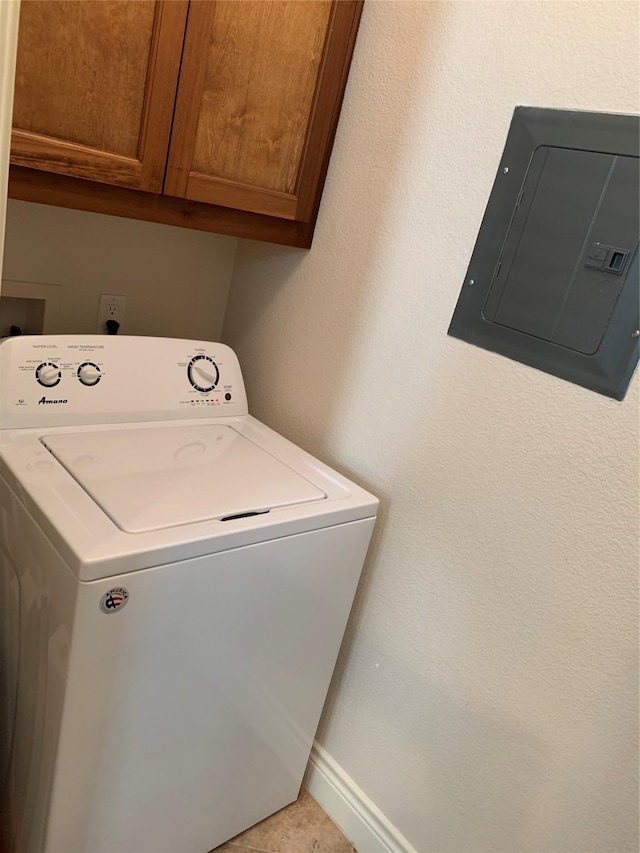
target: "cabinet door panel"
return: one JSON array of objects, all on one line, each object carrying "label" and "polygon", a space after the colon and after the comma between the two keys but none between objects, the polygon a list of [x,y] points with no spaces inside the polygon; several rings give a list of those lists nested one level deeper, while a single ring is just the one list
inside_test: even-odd
[{"label": "cabinet door panel", "polygon": [[323,47],[331,3],[326,0],[314,0],[286,2],[246,2],[241,9],[233,0],[216,3],[213,34],[193,154],[193,170],[206,175],[213,166],[216,176],[258,187],[292,194],[294,189]]},{"label": "cabinet door panel", "polygon": [[188,3],[178,0],[168,2],[117,0],[24,0],[21,9],[13,124],[12,163],[114,184],[157,191],[161,190]]},{"label": "cabinet door panel", "polygon": [[301,195],[319,171],[314,145],[324,151],[330,143],[331,131],[318,135],[322,122],[317,109],[329,85],[331,103],[335,105],[340,93],[336,75],[322,75],[333,45],[357,23],[361,4],[342,0],[214,0],[192,0],[164,191],[172,195],[290,219],[301,219]]}]

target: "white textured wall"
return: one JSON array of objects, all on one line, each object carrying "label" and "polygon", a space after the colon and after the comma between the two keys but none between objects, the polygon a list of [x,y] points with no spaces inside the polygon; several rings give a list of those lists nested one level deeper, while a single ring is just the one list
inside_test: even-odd
[{"label": "white textured wall", "polygon": [[243,364],[254,414],[374,491],[383,499],[381,517],[319,739],[334,758],[421,853],[579,853],[637,851],[638,593],[638,377],[622,404],[447,337],[446,332],[497,167],[515,104],[632,112],[638,109],[637,4],[624,2],[370,2],[366,5],[314,245],[309,253],[244,243],[239,250],[224,333]]},{"label": "white textured wall", "polygon": [[214,340],[220,336],[237,241],[233,238],[169,226],[18,201],[8,201],[3,279],[59,284],[63,287],[59,333],[95,333],[100,293],[127,295],[123,333]]}]

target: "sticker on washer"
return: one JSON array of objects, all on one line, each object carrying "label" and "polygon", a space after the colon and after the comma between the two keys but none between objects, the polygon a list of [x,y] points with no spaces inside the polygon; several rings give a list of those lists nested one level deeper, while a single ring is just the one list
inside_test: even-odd
[{"label": "sticker on washer", "polygon": [[110,614],[122,609],[127,603],[129,596],[128,590],[121,587],[116,587],[107,591],[102,597],[100,601],[100,610],[106,614]]}]

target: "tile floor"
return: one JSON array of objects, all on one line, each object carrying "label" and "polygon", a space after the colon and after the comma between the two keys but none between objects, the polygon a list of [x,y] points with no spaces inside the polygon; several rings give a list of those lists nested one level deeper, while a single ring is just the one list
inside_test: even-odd
[{"label": "tile floor", "polygon": [[303,788],[297,801],[219,847],[211,853],[357,853],[353,846],[324,812],[307,791]]}]

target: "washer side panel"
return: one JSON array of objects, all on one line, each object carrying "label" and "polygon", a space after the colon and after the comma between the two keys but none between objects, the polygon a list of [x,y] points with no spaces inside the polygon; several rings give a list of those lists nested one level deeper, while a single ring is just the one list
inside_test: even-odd
[{"label": "washer side panel", "polygon": [[[62,714],[78,584],[71,571],[0,476],[0,507],[1,519],[0,560],[4,613],[1,655],[6,664],[0,673],[7,714],[3,743],[2,781],[5,787],[3,823],[9,849],[29,853],[42,853],[55,757]],[[10,614],[5,611],[9,601],[14,603]]]}]

